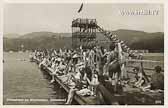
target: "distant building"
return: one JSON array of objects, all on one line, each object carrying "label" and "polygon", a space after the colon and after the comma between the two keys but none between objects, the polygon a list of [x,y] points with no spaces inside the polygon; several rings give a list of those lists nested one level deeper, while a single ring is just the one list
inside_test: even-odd
[{"label": "distant building", "polygon": [[149,50],[132,50],[139,53],[149,53]]}]

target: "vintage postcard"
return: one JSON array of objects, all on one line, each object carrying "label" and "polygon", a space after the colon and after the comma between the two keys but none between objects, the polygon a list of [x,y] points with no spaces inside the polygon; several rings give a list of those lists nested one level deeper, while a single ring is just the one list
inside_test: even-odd
[{"label": "vintage postcard", "polygon": [[164,29],[164,3],[88,3],[84,2],[70,3],[12,3],[5,2],[3,5],[3,105],[77,105],[129,105],[159,105],[164,106],[166,102],[164,100],[165,89],[164,78],[165,74],[164,63],[164,40],[165,36]]}]

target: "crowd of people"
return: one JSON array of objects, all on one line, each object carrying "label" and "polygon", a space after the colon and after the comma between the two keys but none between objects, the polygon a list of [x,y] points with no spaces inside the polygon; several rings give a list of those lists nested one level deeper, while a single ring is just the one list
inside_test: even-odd
[{"label": "crowd of people", "polygon": [[[98,90],[97,92],[97,88],[100,84],[104,84],[106,82],[110,82],[110,85],[115,85],[120,82],[119,81],[118,79],[116,83],[116,80],[118,76],[119,78],[121,74],[114,75],[116,74],[112,72],[109,72],[110,66],[111,66],[117,62],[120,66],[125,63],[126,59],[129,59],[129,55],[125,54],[124,55],[124,59],[121,60],[119,55],[118,46],[114,44],[110,46],[109,50],[99,46],[97,46],[91,49],[83,49],[82,46],[76,49],[61,49],[57,50],[53,49],[47,50],[36,50],[31,56],[30,54],[30,58],[35,59],[39,61],[39,65],[40,69],[43,66],[50,68],[52,71],[51,75],[52,77],[51,82],[52,84],[55,80],[55,76],[66,76],[67,80],[63,82],[65,84],[69,86],[70,90],[66,104],[70,104],[72,102],[74,94],[76,93],[84,96],[89,95],[93,96],[97,96]],[[140,89],[145,82],[145,79],[140,71],[140,69],[136,67],[133,71],[136,73],[136,80],[134,83],[134,87],[139,87]],[[158,80],[164,80],[161,74],[159,74],[160,78],[161,79],[157,79],[155,78],[159,75],[155,75],[152,79],[152,81],[149,86],[142,88],[145,89],[152,88],[154,84],[156,86],[153,82],[155,83],[157,82],[157,89],[164,89],[159,86],[162,81],[158,84]],[[157,73],[160,73],[162,67],[158,66],[155,68]]]}]

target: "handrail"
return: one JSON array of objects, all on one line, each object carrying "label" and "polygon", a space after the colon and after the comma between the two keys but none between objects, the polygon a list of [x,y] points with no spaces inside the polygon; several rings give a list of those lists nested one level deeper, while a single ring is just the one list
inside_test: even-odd
[{"label": "handrail", "polygon": [[150,70],[148,71],[153,70],[154,70],[154,67],[157,66],[161,66],[162,67],[162,71],[164,71],[164,62],[162,61],[146,60],[144,60],[130,59],[131,60],[127,59],[126,62],[126,67],[128,67],[132,68],[136,67],[140,65],[140,63],[143,63],[144,64],[143,68],[145,69],[143,70]]},{"label": "handrail", "polygon": [[163,61],[159,61],[149,60],[145,60],[133,59],[127,59],[127,61],[128,61],[132,62],[130,61],[135,62],[146,62],[159,63],[165,63]]}]

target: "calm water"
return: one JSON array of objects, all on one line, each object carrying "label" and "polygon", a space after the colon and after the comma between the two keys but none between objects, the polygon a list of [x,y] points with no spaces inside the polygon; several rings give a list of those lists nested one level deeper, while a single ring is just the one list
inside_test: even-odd
[{"label": "calm water", "polygon": [[[63,104],[67,95],[66,94],[60,87],[58,84],[50,84],[49,81],[43,73],[39,70],[37,65],[34,63],[29,62],[28,55],[28,53],[4,53],[4,58],[5,62],[3,64],[4,69],[3,70],[3,98],[4,104]],[[56,99],[52,101],[50,101],[46,100],[49,99]],[[18,99],[17,101],[15,100]]]},{"label": "calm water", "polygon": [[[4,58],[5,62],[3,64],[3,104],[19,104],[17,105],[24,104],[29,104],[36,105],[34,104],[44,105],[48,105],[63,104],[65,103],[65,99],[67,96],[66,92],[62,90],[58,84],[50,84],[49,82],[50,80],[39,70],[37,65],[34,63],[29,62],[28,53],[4,53]],[[156,60],[158,57],[160,62],[161,61],[164,59],[163,54],[159,54],[159,57],[155,55],[153,53],[151,58],[151,56],[151,55],[147,56],[146,55],[147,59],[152,58],[152,59],[152,60]],[[53,101],[46,100],[49,99],[57,99]],[[32,100],[32,99],[36,99],[37,100]],[[153,59],[153,54],[154,56],[154,58]],[[15,100],[18,99],[17,101]]]}]

